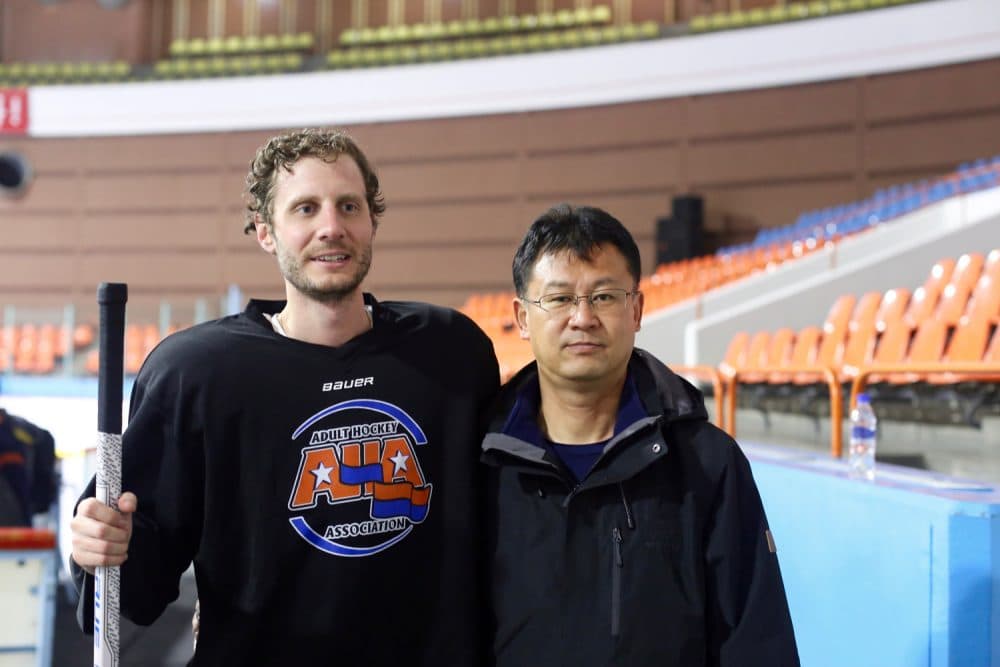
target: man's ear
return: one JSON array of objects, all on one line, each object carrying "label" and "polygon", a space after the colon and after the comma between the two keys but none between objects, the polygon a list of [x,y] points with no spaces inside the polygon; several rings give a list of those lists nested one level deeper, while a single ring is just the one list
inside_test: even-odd
[{"label": "man's ear", "polygon": [[638,332],[641,328],[641,323],[644,306],[644,294],[640,291],[636,290],[634,296],[632,297],[633,303],[633,312],[635,331]]},{"label": "man's ear", "polygon": [[261,219],[260,214],[255,214],[255,229],[258,243],[260,247],[270,254],[276,254],[276,247],[271,227]]},{"label": "man's ear", "polygon": [[522,301],[515,295],[512,304],[515,324],[518,328],[521,340],[530,340],[530,335],[527,326],[527,320],[528,314],[527,309]]}]

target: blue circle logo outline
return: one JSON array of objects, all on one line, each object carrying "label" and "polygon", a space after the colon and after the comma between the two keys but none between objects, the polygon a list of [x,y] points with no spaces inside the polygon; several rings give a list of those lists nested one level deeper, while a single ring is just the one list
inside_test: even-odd
[{"label": "blue circle logo outline", "polygon": [[[383,401],[372,399],[355,399],[339,403],[324,409],[310,417],[296,429],[292,436],[292,440],[296,439],[301,433],[320,420],[335,413],[350,409],[365,409],[380,413],[395,419],[405,428],[414,439],[416,445],[426,444],[427,440],[426,435],[410,415],[397,406]],[[373,555],[387,549],[404,539],[413,529],[412,524],[398,534],[386,541],[370,547],[354,547],[326,539],[314,530],[303,517],[297,516],[289,519],[290,524],[298,535],[312,546],[326,553],[343,557],[363,557]]]}]

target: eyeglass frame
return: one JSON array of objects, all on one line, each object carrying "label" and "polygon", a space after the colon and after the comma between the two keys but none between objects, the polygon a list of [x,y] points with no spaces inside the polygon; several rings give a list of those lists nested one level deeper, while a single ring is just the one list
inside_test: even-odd
[{"label": "eyeglass frame", "polygon": [[[534,305],[544,312],[550,315],[572,315],[579,307],[580,301],[585,300],[592,312],[596,314],[601,312],[600,308],[595,308],[593,299],[595,295],[608,292],[624,292],[624,304],[627,306],[628,299],[640,293],[638,287],[630,291],[623,288],[604,288],[595,290],[589,294],[583,295],[579,295],[570,293],[556,292],[540,296],[539,299],[533,300],[520,296],[517,298],[523,302]],[[573,304],[568,304],[568,309],[563,313],[558,310],[554,311],[550,310],[541,304],[542,299],[557,296],[569,297],[573,299]]]}]

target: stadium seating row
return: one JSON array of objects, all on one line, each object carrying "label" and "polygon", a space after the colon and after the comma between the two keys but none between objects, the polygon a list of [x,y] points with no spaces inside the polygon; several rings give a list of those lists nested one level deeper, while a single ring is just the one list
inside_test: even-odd
[{"label": "stadium seating row", "polygon": [[[125,352],[124,369],[125,375],[135,375],[150,352],[165,336],[175,332],[182,328],[177,325],[170,325],[165,332],[161,332],[160,326],[153,324],[127,324],[125,331],[124,353]],[[99,350],[94,347],[87,352],[84,365],[85,372],[90,375],[96,375],[99,367]]]},{"label": "stadium seating row", "polygon": [[279,55],[262,56],[258,55],[229,57],[195,58],[187,58],[158,61],[152,70],[156,78],[176,79],[285,73],[302,70],[304,59],[300,53],[288,53]]},{"label": "stadium seating row", "polygon": [[172,41],[169,48],[169,55],[176,58],[195,57],[232,56],[262,54],[276,54],[284,52],[306,53],[313,50],[315,42],[314,35],[310,32],[297,33],[242,36],[234,35],[228,37],[180,39]]},{"label": "stadium seating row", "polygon": [[[1000,378],[1000,248],[984,256],[978,253],[963,254],[957,261],[947,258],[937,262],[922,285],[912,292],[907,288],[840,297],[833,303],[822,327],[808,326],[797,332],[787,328],[753,333],[739,332],[732,339],[719,372],[727,378],[725,392],[726,416],[729,432],[735,434],[735,410],[741,385],[750,385],[741,404],[755,409],[802,412],[818,401],[818,393],[794,390],[826,379],[832,420],[838,424],[846,387],[851,405],[858,392],[870,384],[882,407],[907,420],[949,421],[976,426],[975,413],[985,406],[1000,408],[995,385]],[[838,457],[841,450],[839,429],[833,429],[831,449]]]},{"label": "stadium seating row", "polygon": [[[663,37],[664,25],[653,21],[622,25],[609,25],[613,13],[607,4],[554,12],[345,30],[340,37],[341,48],[328,53],[324,62],[329,69],[392,65],[527,53]],[[169,48],[170,59],[158,61],[152,67],[122,63],[0,63],[0,86],[9,87],[139,80],[236,76],[300,71],[315,46],[315,36],[309,32],[293,34],[182,39],[173,40]],[[693,32],[750,26],[835,14],[923,0],[816,0],[806,3],[780,3],[771,7],[693,17],[688,28]]]},{"label": "stadium seating row", "polygon": [[57,361],[64,357],[72,344],[73,350],[83,350],[94,343],[94,326],[87,324],[76,325],[70,335],[66,329],[53,324],[29,324],[4,326],[0,332],[0,372],[11,372],[30,374],[46,374],[54,372]]},{"label": "stadium seating row", "polygon": [[878,191],[870,197],[857,202],[805,212],[791,225],[761,229],[751,243],[725,247],[719,250],[719,254],[741,253],[754,248],[767,247],[777,243],[835,240],[883,223],[961,193],[968,193],[1000,186],[1000,155],[960,165],[954,172],[936,180],[899,185]]},{"label": "stadium seating row", "polygon": [[539,31],[548,31],[561,28],[586,27],[607,24],[611,19],[611,9],[604,4],[592,7],[582,7],[575,10],[562,10],[554,13],[546,12],[538,14],[516,15],[438,22],[344,30],[340,36],[340,44],[345,47],[384,45],[398,45],[423,42]]},{"label": "stadium seating row", "polygon": [[[67,329],[58,325],[49,323],[40,325],[28,324],[5,326],[0,330],[0,373],[7,372],[30,375],[44,375],[56,372],[59,363],[64,361],[72,342],[72,351],[82,353],[83,369],[87,374],[96,375],[98,368],[98,351],[95,346],[95,326],[89,323],[75,325],[71,336],[67,334]],[[127,324],[125,332],[125,373],[131,375],[137,373],[146,357],[163,337],[159,326],[154,324]],[[178,330],[179,326],[171,325],[166,332],[168,334]]]},{"label": "stadium seating row", "polygon": [[109,82],[123,81],[129,78],[133,68],[126,62],[116,61],[114,62],[51,62],[47,63],[23,62],[0,63],[0,87],[16,87],[30,85],[40,85]]},{"label": "stadium seating row", "polygon": [[779,3],[770,7],[761,7],[745,10],[727,11],[693,17],[689,23],[689,29],[695,33],[752,27],[841,14],[915,2],[919,2],[924,0],[813,0],[808,2]]},{"label": "stadium seating row", "polygon": [[[891,289],[884,293],[870,292],[861,296],[843,295],[832,305],[822,328],[808,327],[796,332],[786,328],[754,333],[740,332],[733,337],[723,363],[724,370],[742,369],[744,383],[809,384],[814,378],[784,371],[754,372],[762,368],[817,366],[834,368],[841,382],[849,382],[864,365],[904,363],[1000,361],[1000,339],[994,334],[1000,318],[1000,248],[985,257],[977,252],[964,255],[957,260],[943,259],[936,263],[922,286],[911,292],[906,288]],[[921,374],[901,373],[872,379],[898,385],[921,380]],[[933,378],[931,382],[948,383],[950,378]],[[997,339],[988,347],[990,336]]]},{"label": "stadium seating row", "polygon": [[643,39],[654,39],[661,35],[661,26],[653,21],[640,24],[543,32],[538,32],[523,36],[518,35],[490,38],[463,39],[403,46],[390,46],[344,49],[333,51],[327,54],[326,65],[333,69],[372,66],[384,66],[505,55],[591,46]]}]

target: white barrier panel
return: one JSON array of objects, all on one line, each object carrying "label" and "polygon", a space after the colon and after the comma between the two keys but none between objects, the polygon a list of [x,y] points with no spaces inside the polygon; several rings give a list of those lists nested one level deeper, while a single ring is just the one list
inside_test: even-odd
[{"label": "white barrier panel", "polygon": [[56,558],[54,546],[54,534],[48,531],[4,528],[0,530],[0,667],[51,667],[54,633],[56,582]]}]

